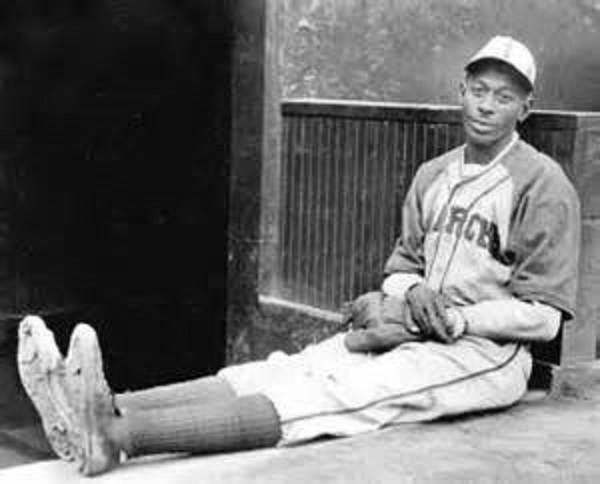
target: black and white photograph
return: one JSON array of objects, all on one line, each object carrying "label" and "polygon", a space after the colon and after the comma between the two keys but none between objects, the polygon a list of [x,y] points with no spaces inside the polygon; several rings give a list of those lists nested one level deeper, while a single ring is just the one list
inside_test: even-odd
[{"label": "black and white photograph", "polygon": [[155,484],[579,483],[600,482],[600,0],[0,0],[0,482],[10,484],[135,483]]}]

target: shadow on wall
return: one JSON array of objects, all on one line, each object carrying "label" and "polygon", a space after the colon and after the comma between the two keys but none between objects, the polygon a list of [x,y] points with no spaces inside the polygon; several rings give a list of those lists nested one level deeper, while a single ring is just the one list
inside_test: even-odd
[{"label": "shadow on wall", "polygon": [[[0,164],[9,163],[15,172],[15,223],[9,234],[24,245],[17,247],[19,280],[29,278],[22,287],[44,293],[34,301],[24,299],[18,309],[68,304],[99,306],[94,322],[105,329],[109,356],[120,362],[113,373],[132,384],[151,383],[212,371],[223,363],[226,275],[227,211],[230,104],[229,78],[230,27],[226,7],[222,1],[136,0],[24,0],[0,4],[0,111]],[[0,280],[16,258],[5,253],[0,242]],[[0,284],[0,311],[6,310],[1,296],[13,286]],[[60,300],[48,292],[51,287],[65,288]]]}]

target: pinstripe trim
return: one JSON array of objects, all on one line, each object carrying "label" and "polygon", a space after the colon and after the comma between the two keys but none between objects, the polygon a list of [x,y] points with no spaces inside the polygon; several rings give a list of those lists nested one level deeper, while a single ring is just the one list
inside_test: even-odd
[{"label": "pinstripe trim", "polygon": [[517,344],[513,353],[504,361],[494,366],[443,382],[433,384],[414,390],[399,393],[373,400],[363,405],[336,410],[324,411],[286,419],[279,422],[283,425],[314,418],[355,413],[362,411],[385,402],[420,394],[430,391],[451,386],[483,376],[500,370],[506,367],[514,361],[522,347],[522,344]]},{"label": "pinstripe trim", "polygon": [[[462,159],[458,159],[458,168],[461,178],[451,189],[446,205],[449,209],[450,203],[459,189],[471,183],[478,181],[493,171],[499,166],[503,166],[502,163],[508,153],[512,151],[520,139],[519,134],[513,131],[512,139],[481,172],[467,178],[462,178],[464,160],[466,145],[462,145]],[[443,230],[440,230],[436,240],[436,244],[429,271],[425,279],[429,283],[430,275],[436,262],[443,232]],[[440,291],[441,289],[443,280],[448,269],[449,262],[440,283]],[[447,168],[441,173],[448,173],[452,164],[449,164]],[[456,249],[456,244],[453,248],[452,257]],[[485,194],[491,190],[487,190],[482,193]],[[481,196],[481,195],[476,198],[476,202]],[[474,205],[470,204],[469,210]],[[510,171],[508,176],[510,177]],[[427,267],[427,261],[425,265]]]},{"label": "pinstripe trim", "polygon": [[[506,175],[489,188],[479,194],[469,205],[466,210],[468,214],[477,202],[483,197],[487,195],[512,178],[508,175]],[[460,241],[460,237],[456,237],[453,246],[452,251],[449,258],[445,269],[441,279],[440,280],[440,286],[439,291],[441,292],[444,282],[449,271],[449,269],[452,264],[458,245]]]},{"label": "pinstripe trim", "polygon": [[[440,227],[436,240],[436,244],[434,252],[431,263],[429,265],[429,270],[425,277],[426,282],[429,282],[430,276],[436,261],[441,243],[443,232],[443,227]],[[459,188],[461,188],[463,184],[459,183],[452,188],[449,196],[446,202],[445,207],[449,208],[451,202]],[[424,266],[427,267],[427,261]]]}]

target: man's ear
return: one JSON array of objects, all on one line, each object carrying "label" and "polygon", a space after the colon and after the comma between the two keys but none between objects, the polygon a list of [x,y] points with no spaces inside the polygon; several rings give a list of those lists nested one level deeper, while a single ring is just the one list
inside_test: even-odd
[{"label": "man's ear", "polygon": [[518,120],[520,123],[526,120],[530,113],[532,109],[535,100],[533,94],[528,94],[523,104],[521,113],[519,116]]},{"label": "man's ear", "polygon": [[458,100],[461,105],[466,92],[466,81],[464,80],[462,80],[459,85],[459,95]]}]

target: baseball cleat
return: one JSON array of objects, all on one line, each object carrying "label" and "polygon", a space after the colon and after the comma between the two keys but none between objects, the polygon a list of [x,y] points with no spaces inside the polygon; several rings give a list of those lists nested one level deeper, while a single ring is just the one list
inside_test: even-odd
[{"label": "baseball cleat", "polygon": [[118,465],[120,458],[120,448],[109,436],[108,429],[117,412],[113,400],[113,395],[107,383],[103,372],[101,352],[96,333],[93,328],[86,324],[78,324],[72,333],[67,357],[65,363],[71,405],[81,426],[81,437],[73,444],[78,444],[79,464],[79,470],[82,474],[90,476],[104,472]]},{"label": "baseball cleat", "polygon": [[20,323],[18,335],[17,365],[22,384],[33,403],[41,419],[43,428],[50,445],[58,457],[66,461],[78,461],[80,457],[78,450],[81,437],[76,415],[69,404],[70,399],[66,379],[66,372],[64,359],[57,346],[53,334],[46,326],[43,320],[36,316],[27,316]]}]

